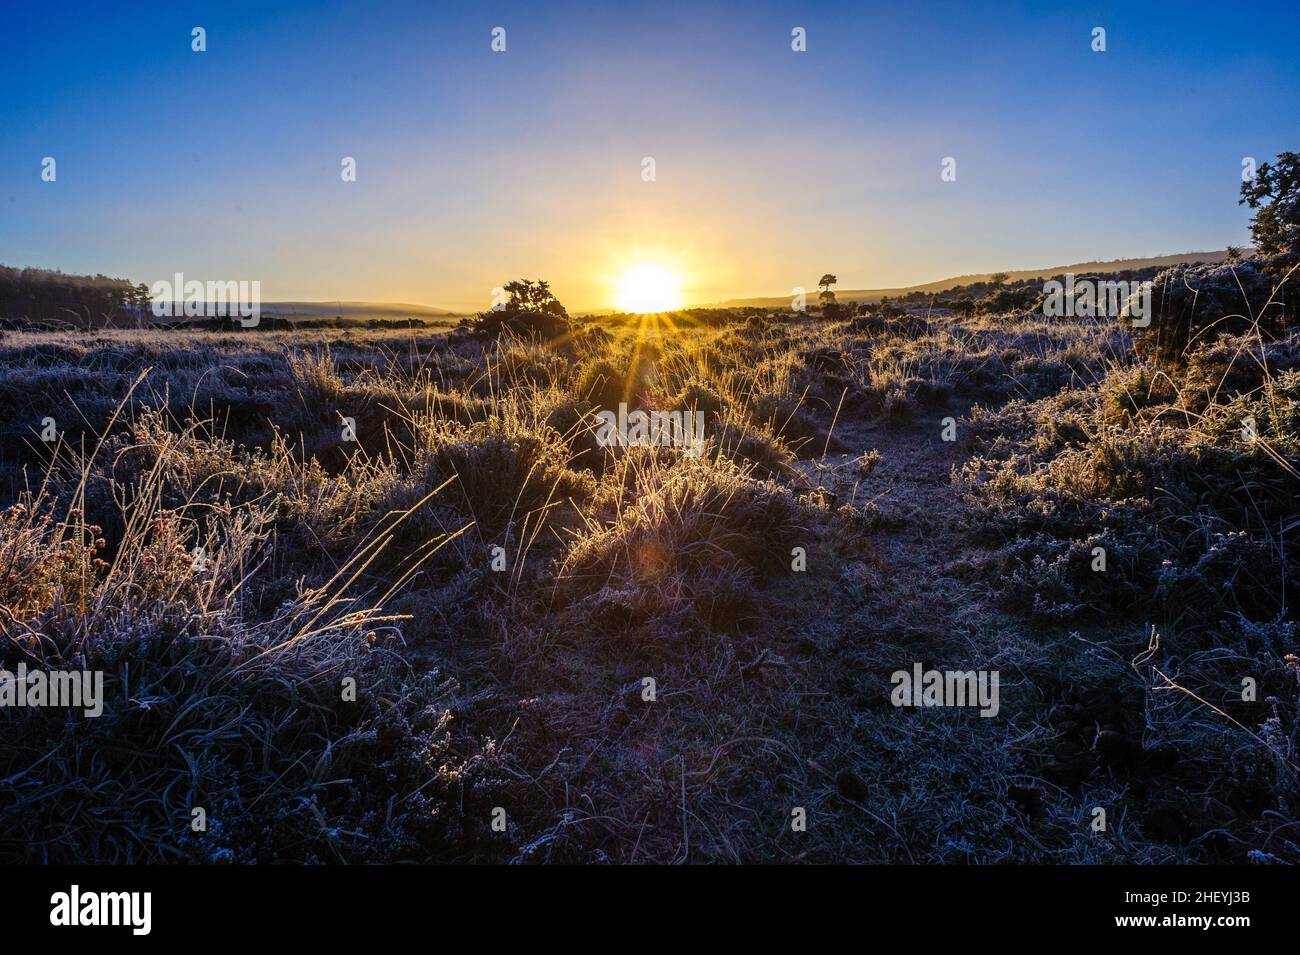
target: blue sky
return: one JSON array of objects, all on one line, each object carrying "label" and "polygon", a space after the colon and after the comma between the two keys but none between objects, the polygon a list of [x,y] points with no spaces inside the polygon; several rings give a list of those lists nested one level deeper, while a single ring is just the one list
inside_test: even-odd
[{"label": "blue sky", "polygon": [[[893,287],[958,274],[1248,244],[1248,211],[1236,205],[1242,158],[1300,148],[1300,7],[1295,4],[805,4],[607,4],[251,3],[11,6],[0,46],[0,263],[112,274],[149,282],[181,272],[194,279],[260,279],[265,299],[371,299],[482,309],[494,287],[519,276],[548,278],[571,307],[607,306],[623,268],[655,261],[680,274],[690,301],[783,293],[833,270],[844,287]],[[191,27],[206,28],[208,52],[191,52]],[[340,180],[341,157],[357,158],[357,182]],[[807,53],[790,50],[792,27],[807,29]],[[1090,51],[1092,27],[1107,29],[1107,52]],[[41,182],[41,159],[56,157],[58,181]],[[490,51],[492,27],[506,28],[507,52]],[[957,159],[957,181],[939,180],[944,156]],[[641,180],[642,157],[655,157],[657,180]]]}]

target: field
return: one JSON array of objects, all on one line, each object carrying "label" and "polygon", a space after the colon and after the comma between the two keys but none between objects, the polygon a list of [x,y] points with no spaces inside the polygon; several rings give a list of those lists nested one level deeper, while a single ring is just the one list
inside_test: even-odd
[{"label": "field", "polygon": [[[4,665],[104,671],[106,712],[95,720],[50,707],[0,710],[0,855],[7,861],[947,862],[1300,862],[1295,579],[1300,447],[1300,330],[1264,302],[1219,308],[1252,318],[1141,333],[1114,319],[1048,319],[1004,289],[958,289],[937,306],[888,304],[805,312],[735,309],[579,321],[557,336],[498,321],[446,330],[3,332],[0,338],[0,626]],[[702,412],[708,447],[697,457],[669,448],[602,446],[594,414],[620,405]],[[891,675],[915,667],[999,673],[998,709],[893,706]]]}]

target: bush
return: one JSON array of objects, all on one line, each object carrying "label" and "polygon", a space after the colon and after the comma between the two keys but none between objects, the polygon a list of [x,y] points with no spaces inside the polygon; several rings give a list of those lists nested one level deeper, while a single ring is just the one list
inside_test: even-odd
[{"label": "bush", "polygon": [[565,506],[568,502],[583,503],[595,494],[595,484],[590,474],[570,470],[564,448],[555,432],[492,420],[436,440],[423,459],[423,466],[430,474],[424,483],[431,488],[452,480],[440,499],[459,509],[477,524],[480,534],[495,541],[510,529],[521,527],[527,519],[549,505]]},{"label": "bush", "polygon": [[547,342],[558,342],[570,333],[572,325],[566,317],[533,311],[523,311],[510,308],[503,308],[480,313],[476,316],[462,321],[461,325],[475,334],[495,339],[511,336],[532,340],[539,340]]},{"label": "bush", "polygon": [[807,513],[789,493],[775,485],[753,481],[727,462],[682,457],[674,467],[652,460],[640,468],[631,502],[612,523],[576,538],[564,556],[556,578],[564,601],[571,601],[609,591],[624,595],[647,613],[672,614],[688,607],[699,622],[710,627],[735,626],[745,605],[751,602],[754,581],[788,567],[792,545],[805,538]]},{"label": "bush", "polygon": [[1222,336],[1251,331],[1257,325],[1265,337],[1274,337],[1281,332],[1284,320],[1283,308],[1277,300],[1270,304],[1275,283],[1251,260],[1208,265],[1177,265],[1160,272],[1153,281],[1150,326],[1135,331],[1135,343],[1140,353],[1169,366],[1184,363],[1190,345],[1205,346]]},{"label": "bush", "polygon": [[575,374],[572,389],[576,398],[589,402],[599,410],[617,410],[620,403],[634,404],[634,382],[608,357],[595,357],[582,363]]}]

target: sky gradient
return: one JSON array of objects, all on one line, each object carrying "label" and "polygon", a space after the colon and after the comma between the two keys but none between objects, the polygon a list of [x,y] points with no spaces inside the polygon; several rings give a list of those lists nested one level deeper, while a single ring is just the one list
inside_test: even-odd
[{"label": "sky gradient", "polygon": [[[261,280],[263,300],[397,300],[471,311],[490,307],[492,289],[516,277],[547,278],[570,310],[610,307],[623,269],[647,260],[679,272],[689,302],[785,293],[834,271],[845,288],[897,287],[962,274],[1247,245],[1249,211],[1236,205],[1242,160],[1300,148],[1300,5],[937,3],[922,11],[905,4],[494,4],[221,2],[10,6],[0,53],[0,263],[115,275],[149,283],[177,272],[202,280]],[[807,53],[791,52],[792,27],[807,29]],[[1091,52],[1092,27],[1107,29],[1107,53]],[[507,29],[507,52],[490,51],[492,27]],[[191,52],[193,26],[207,29],[207,53]],[[41,160],[56,157],[58,181],[41,182]],[[357,182],[341,181],[342,157],[356,157]],[[957,159],[957,182],[940,181],[944,156]],[[655,157],[657,181],[642,181],[643,156]]]}]

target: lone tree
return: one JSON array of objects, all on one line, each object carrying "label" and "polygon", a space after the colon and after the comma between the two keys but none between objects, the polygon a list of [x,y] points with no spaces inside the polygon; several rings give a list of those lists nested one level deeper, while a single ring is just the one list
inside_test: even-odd
[{"label": "lone tree", "polygon": [[524,279],[510,282],[504,286],[504,291],[510,296],[506,308],[518,312],[535,312],[565,319],[569,318],[567,311],[550,290],[549,282],[542,280],[535,281]]},{"label": "lone tree", "polygon": [[824,318],[835,319],[841,317],[842,309],[838,303],[834,291],[830,288],[839,281],[835,275],[826,272],[817,283],[820,289],[819,300]]},{"label": "lone tree", "polygon": [[990,276],[989,281],[995,288],[1000,287],[1006,283],[1010,277],[1007,272],[996,272]]},{"label": "lone tree", "polygon": [[572,326],[566,309],[552,293],[548,281],[520,279],[508,283],[502,288],[508,294],[508,300],[488,311],[462,321],[463,325],[477,333],[495,337],[510,334],[554,340],[562,337],[571,331]]},{"label": "lone tree", "polygon": [[1258,252],[1267,256],[1289,253],[1300,253],[1300,153],[1287,151],[1279,154],[1273,163],[1265,162],[1257,169],[1255,178],[1242,182],[1240,205],[1244,204],[1256,211],[1251,226],[1251,234]]}]

